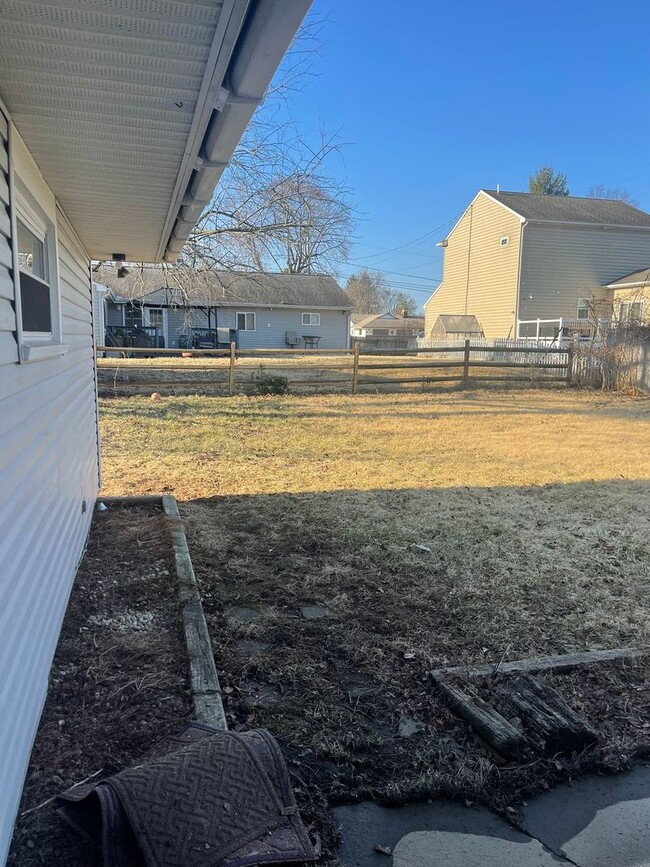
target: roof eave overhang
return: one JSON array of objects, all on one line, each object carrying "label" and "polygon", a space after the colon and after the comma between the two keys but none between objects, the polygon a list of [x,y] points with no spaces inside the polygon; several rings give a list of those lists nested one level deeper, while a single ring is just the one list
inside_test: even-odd
[{"label": "roof eave overhang", "polygon": [[210,54],[184,156],[171,198],[155,260],[174,262],[207,204],[256,108],[261,104],[273,76],[313,0],[226,0]]}]

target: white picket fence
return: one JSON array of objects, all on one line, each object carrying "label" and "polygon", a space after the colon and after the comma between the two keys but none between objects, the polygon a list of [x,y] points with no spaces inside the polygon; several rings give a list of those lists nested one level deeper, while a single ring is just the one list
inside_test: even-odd
[{"label": "white picket fence", "polygon": [[[566,346],[552,345],[546,340],[535,340],[523,338],[497,338],[471,337],[472,357],[479,360],[492,361],[501,360],[507,362],[516,361],[525,362],[531,365],[552,364],[558,359],[558,351],[568,348]],[[452,349],[464,348],[466,338],[449,338],[432,337],[428,338],[418,338],[417,343],[419,349],[425,349],[429,348],[438,350],[447,348]],[[537,350],[545,348],[549,352],[531,352],[523,355],[521,351],[527,349]],[[457,357],[457,353],[451,351],[450,356]],[[508,352],[515,349],[517,352]]]}]

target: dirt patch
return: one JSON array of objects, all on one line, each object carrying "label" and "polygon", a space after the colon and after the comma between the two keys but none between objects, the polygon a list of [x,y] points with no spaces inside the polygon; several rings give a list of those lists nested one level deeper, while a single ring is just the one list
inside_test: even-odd
[{"label": "dirt patch", "polygon": [[88,867],[99,863],[98,855],[58,818],[52,803],[27,813],[71,785],[100,770],[97,780],[130,765],[162,738],[181,729],[192,715],[186,681],[187,661],[176,600],[176,583],[170,537],[160,508],[113,508],[94,517],[86,553],[75,581],[50,675],[48,696],[35,742],[8,864],[12,867],[46,866],[51,867]]}]

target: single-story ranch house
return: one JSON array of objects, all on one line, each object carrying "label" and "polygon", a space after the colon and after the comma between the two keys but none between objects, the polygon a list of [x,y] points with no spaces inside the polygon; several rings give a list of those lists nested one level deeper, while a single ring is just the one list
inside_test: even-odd
[{"label": "single-story ranch house", "polygon": [[422,334],[424,327],[424,317],[385,313],[381,314],[352,314],[351,332],[353,343],[359,343],[366,348],[406,348],[416,345],[416,338]]},{"label": "single-story ranch house", "polygon": [[109,289],[104,294],[105,345],[113,345],[120,336],[128,339],[143,332],[154,346],[172,348],[207,348],[235,341],[240,349],[304,347],[343,349],[348,348],[350,312],[353,306],[349,298],[332,277],[326,275],[232,272],[183,268],[168,269],[132,267],[126,276],[118,277],[116,268],[104,266],[93,275],[99,287]]},{"label": "single-story ranch house", "polygon": [[30,753],[47,690],[48,674],[75,573],[83,553],[100,480],[90,260],[174,261],[210,196],[310,4],[307,0],[118,0],[36,0],[3,3],[0,33],[0,491],[0,864],[4,865]]},{"label": "single-story ranch house", "polygon": [[[619,305],[620,295],[616,288],[624,275],[641,279],[650,267],[650,215],[622,201],[481,190],[441,244],[444,249],[443,280],[425,305],[426,318],[425,337],[430,338],[438,316],[474,315],[487,339],[535,336],[540,327],[545,334],[559,329],[581,333],[597,320],[629,316],[629,307]],[[631,310],[639,315],[639,306]]]}]

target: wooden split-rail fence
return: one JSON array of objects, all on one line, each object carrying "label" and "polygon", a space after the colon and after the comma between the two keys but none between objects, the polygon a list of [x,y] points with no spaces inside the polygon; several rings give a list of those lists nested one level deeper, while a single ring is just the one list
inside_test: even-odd
[{"label": "wooden split-rail fence", "polygon": [[[286,377],[288,388],[325,387],[358,393],[369,388],[403,385],[417,385],[421,387],[443,383],[466,387],[485,382],[557,382],[572,384],[573,348],[478,346],[468,340],[460,346],[381,350],[363,350],[358,343],[351,349],[268,349],[240,350],[233,342],[228,349],[203,349],[199,350],[136,348],[124,349],[123,354],[129,358],[115,358],[116,347],[98,347],[98,384],[101,391],[141,388],[218,388],[232,395],[266,377]],[[255,372],[247,381],[237,376],[241,371]],[[156,365],[156,358],[166,359]],[[136,363],[138,358],[145,358],[141,364]],[[192,358],[201,360],[198,365]]]}]

